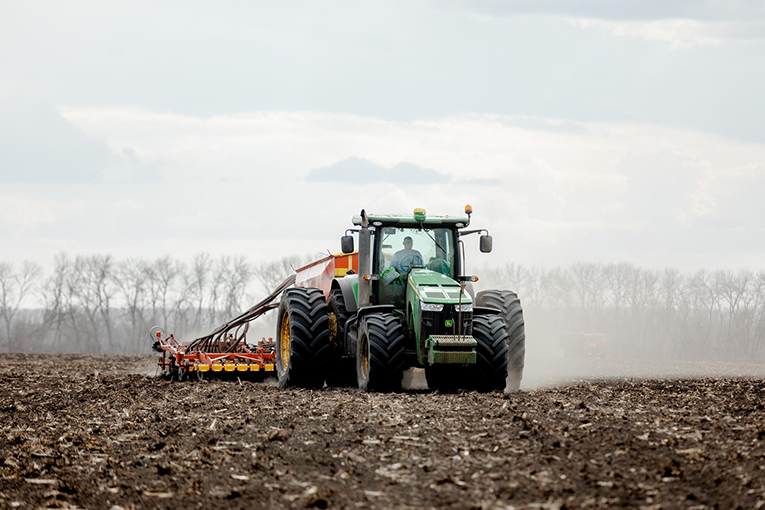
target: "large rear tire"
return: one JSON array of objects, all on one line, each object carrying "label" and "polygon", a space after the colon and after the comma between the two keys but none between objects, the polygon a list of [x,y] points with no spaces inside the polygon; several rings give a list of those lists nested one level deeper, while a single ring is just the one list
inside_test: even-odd
[{"label": "large rear tire", "polygon": [[279,383],[282,387],[294,386],[308,388],[319,388],[323,386],[326,378],[332,351],[329,338],[327,305],[322,291],[314,288],[293,288],[285,291],[282,296],[279,311],[277,326],[277,346],[276,350],[277,372]]},{"label": "large rear tire", "polygon": [[345,345],[344,331],[348,319],[350,315],[347,311],[343,294],[340,289],[336,288],[330,291],[327,301],[329,322],[330,342],[333,348],[333,355],[326,384],[333,386],[354,387],[357,383],[355,361],[354,357],[347,356]]},{"label": "large rear tire", "polygon": [[337,288],[331,290],[327,299],[328,312],[329,316],[329,330],[330,342],[338,353],[342,351],[344,339],[343,334],[346,323],[350,315],[347,311],[342,291]]},{"label": "large rear tire", "polygon": [[357,380],[359,388],[366,391],[400,391],[405,367],[405,358],[406,328],[403,318],[399,314],[375,313],[363,317],[359,326],[357,356]]},{"label": "large rear tire", "polygon": [[520,300],[515,292],[499,290],[488,290],[480,292],[476,295],[476,305],[494,308],[500,310],[507,326],[508,365],[507,391],[512,392],[519,391],[525,363],[525,323]]},{"label": "large rear tire", "polygon": [[472,387],[479,391],[501,391],[505,389],[508,377],[508,335],[505,320],[497,315],[483,315],[473,317],[472,332],[477,342],[476,354],[475,376],[472,380]]}]

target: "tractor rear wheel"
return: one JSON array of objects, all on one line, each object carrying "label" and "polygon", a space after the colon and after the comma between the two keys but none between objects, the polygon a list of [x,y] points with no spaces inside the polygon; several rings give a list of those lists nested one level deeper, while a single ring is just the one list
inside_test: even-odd
[{"label": "tractor rear wheel", "polygon": [[329,340],[328,315],[323,291],[313,288],[292,288],[285,291],[282,296],[278,315],[276,356],[278,380],[281,387],[294,386],[308,388],[319,388],[324,386],[332,350]]},{"label": "tractor rear wheel", "polygon": [[347,311],[342,291],[337,288],[331,290],[327,300],[329,319],[329,323],[330,341],[333,346],[338,352],[342,351],[343,343],[344,342],[343,333],[346,323],[350,315]]},{"label": "tractor rear wheel", "polygon": [[506,324],[503,318],[497,315],[481,315],[473,317],[473,336],[477,342],[476,353],[476,362],[474,376],[471,380],[470,388],[480,391],[502,391],[506,385],[508,374],[508,336]]},{"label": "tractor rear wheel", "polygon": [[476,305],[494,308],[500,310],[507,326],[509,355],[507,387],[507,391],[513,392],[519,391],[525,363],[525,323],[520,300],[515,292],[499,290],[480,291],[476,296]]},{"label": "tractor rear wheel", "polygon": [[402,316],[396,314],[380,313],[373,313],[363,317],[359,326],[357,356],[357,379],[359,388],[368,391],[400,391],[405,368],[405,361],[406,327]]},{"label": "tractor rear wheel", "polygon": [[334,288],[330,293],[327,300],[329,324],[330,340],[333,350],[333,355],[326,383],[330,386],[342,386],[347,387],[356,386],[357,382],[355,367],[355,359],[350,357],[344,357],[345,349],[344,329],[350,315],[347,311],[343,294],[339,288]]}]

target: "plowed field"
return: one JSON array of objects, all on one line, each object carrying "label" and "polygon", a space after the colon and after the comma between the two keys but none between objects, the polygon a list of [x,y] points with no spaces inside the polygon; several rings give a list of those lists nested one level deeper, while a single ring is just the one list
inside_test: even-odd
[{"label": "plowed field", "polygon": [[765,504],[765,381],[757,378],[613,379],[537,389],[509,395],[468,393],[445,395],[418,390],[395,394],[369,394],[347,389],[283,390],[271,384],[233,381],[172,382],[152,376],[152,357],[12,355],[0,363],[0,508],[74,507],[89,508],[475,508],[759,508]]}]

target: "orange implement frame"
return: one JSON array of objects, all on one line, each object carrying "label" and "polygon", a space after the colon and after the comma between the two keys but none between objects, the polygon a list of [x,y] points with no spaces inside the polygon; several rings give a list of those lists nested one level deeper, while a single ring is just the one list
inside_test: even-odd
[{"label": "orange implement frame", "polygon": [[[217,373],[232,373],[238,376],[247,376],[255,374],[264,374],[275,371],[276,365],[275,353],[273,340],[259,342],[257,346],[249,347],[244,344],[237,345],[232,351],[218,352],[188,351],[188,345],[177,342],[172,334],[163,338],[158,331],[154,348],[162,353],[158,361],[158,365],[162,371],[178,380],[182,380],[186,377],[194,375],[201,379],[206,372]],[[229,342],[233,345],[233,339]]]},{"label": "orange implement frame", "polygon": [[250,322],[279,306],[273,302],[285,289],[294,284],[295,275],[291,275],[268,296],[238,316],[218,327],[211,333],[187,343],[179,343],[172,334],[165,336],[163,328],[156,326],[151,330],[151,336],[154,343],[153,349],[162,355],[157,362],[162,371],[180,381],[190,375],[195,375],[200,379],[208,372],[242,376],[255,373],[262,374],[276,371],[275,343],[270,338],[268,342],[264,339],[255,346],[246,344],[246,338]]}]

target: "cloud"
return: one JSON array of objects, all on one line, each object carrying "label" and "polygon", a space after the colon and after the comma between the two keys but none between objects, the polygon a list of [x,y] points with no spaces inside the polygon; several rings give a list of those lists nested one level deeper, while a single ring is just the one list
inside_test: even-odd
[{"label": "cloud", "polygon": [[602,0],[524,0],[509,2],[498,0],[473,0],[455,5],[481,17],[490,19],[533,18],[538,22],[542,19],[561,19],[573,26],[600,31],[614,36],[668,43],[674,48],[685,48],[718,45],[728,42],[748,42],[765,40],[765,13],[760,2],[751,1],[722,2],[711,0],[680,0],[676,1],[636,0],[615,1]]},{"label": "cloud", "polygon": [[566,18],[567,23],[581,28],[598,30],[619,37],[629,37],[651,41],[668,43],[675,48],[688,48],[696,46],[720,45],[726,42],[741,42],[765,39],[765,23],[759,22],[754,23],[740,22],[704,22],[692,19],[666,19],[646,21],[616,21],[588,18]]},{"label": "cloud", "polygon": [[15,235],[55,225],[61,215],[62,211],[57,209],[53,201],[18,194],[2,193],[0,197],[0,235]]},{"label": "cloud", "polygon": [[537,117],[527,116],[515,116],[511,117],[504,117],[502,120],[505,125],[512,125],[523,129],[559,132],[563,132],[575,134],[580,134],[584,132],[584,126],[580,123],[563,120],[549,119],[545,119]]},{"label": "cloud", "polygon": [[502,180],[498,179],[476,178],[467,179],[455,182],[455,186],[494,186],[502,184]]},{"label": "cloud", "polygon": [[372,183],[376,182],[418,184],[434,184],[447,182],[451,179],[449,175],[409,162],[400,162],[390,168],[386,168],[371,161],[354,156],[347,159],[339,161],[331,165],[312,170],[306,175],[306,180],[310,182],[342,182],[350,184],[355,183]]},{"label": "cloud", "polygon": [[[630,260],[652,265],[736,267],[743,260],[761,260],[765,242],[762,232],[765,204],[760,198],[765,192],[765,144],[745,143],[692,130],[640,123],[581,122],[575,131],[538,129],[553,122],[542,117],[519,126],[512,116],[470,115],[406,122],[327,112],[262,112],[206,118],[127,109],[67,108],[63,115],[90,137],[104,136],[113,152],[121,151],[126,163],[137,158],[142,166],[171,161],[172,169],[158,182],[100,182],[73,185],[11,184],[4,189],[9,197],[13,187],[31,198],[57,201],[57,206],[27,225],[24,215],[8,216],[5,233],[23,232],[23,239],[16,239],[17,253],[54,253],[78,241],[118,254],[127,249],[153,256],[177,242],[192,252],[225,246],[233,252],[273,258],[309,250],[337,250],[337,240],[359,210],[400,213],[423,207],[432,215],[460,213],[464,204],[474,205],[474,225],[490,229],[495,238],[494,260],[512,260],[549,265],[567,264],[574,260]],[[16,201],[0,213],[41,208],[36,201],[24,207]],[[267,255],[258,244],[261,239],[283,239]],[[252,214],[272,212],[268,222],[252,222]],[[337,163],[307,173],[319,160]],[[117,203],[133,204],[115,211]],[[362,194],[357,183],[367,183]],[[725,243],[710,242],[724,236]]]},{"label": "cloud", "polygon": [[695,212],[699,221],[712,225],[723,225],[729,228],[738,229],[755,229],[761,234],[765,229],[765,214],[755,211],[765,195],[765,166],[761,162],[742,167],[729,169],[720,172],[710,173],[701,185],[698,200],[699,204]]},{"label": "cloud", "polygon": [[98,180],[105,166],[109,163],[111,155],[105,141],[90,137],[63,117],[52,104],[34,101],[30,98],[11,95],[0,103],[0,182],[89,182]]},{"label": "cloud", "polygon": [[[389,120],[423,120],[473,113],[589,121],[638,121],[700,129],[748,140],[765,140],[761,120],[765,115],[765,102],[760,101],[765,75],[762,64],[763,43],[714,45],[717,40],[755,39],[763,18],[761,2],[602,0],[550,0],[359,3],[305,3],[298,18],[289,3],[243,2],[222,11],[203,5],[188,4],[181,24],[173,8],[156,8],[144,0],[116,6],[85,9],[82,3],[48,3],[41,13],[37,3],[16,2],[0,32],[0,47],[15,48],[0,70],[0,92],[15,87],[38,90],[61,104],[88,106],[127,106],[192,116],[198,121],[247,112],[324,112],[349,113]],[[664,46],[694,46],[689,52],[664,52]],[[110,141],[111,150],[119,153],[124,146]],[[131,48],[114,59],[115,48]],[[102,43],[82,46],[82,40],[96,40]],[[173,38],[167,38],[167,26],[174,26]],[[376,162],[369,154],[352,152]],[[138,157],[151,157],[143,148]]]},{"label": "cloud", "polygon": [[455,5],[483,14],[497,16],[507,16],[528,14],[574,16],[620,21],[647,21],[674,18],[681,18],[714,21],[747,21],[763,17],[762,3],[757,0],[741,0],[725,2],[714,0],[624,0],[617,1],[607,0],[517,0],[510,2],[503,0],[465,0]]}]

